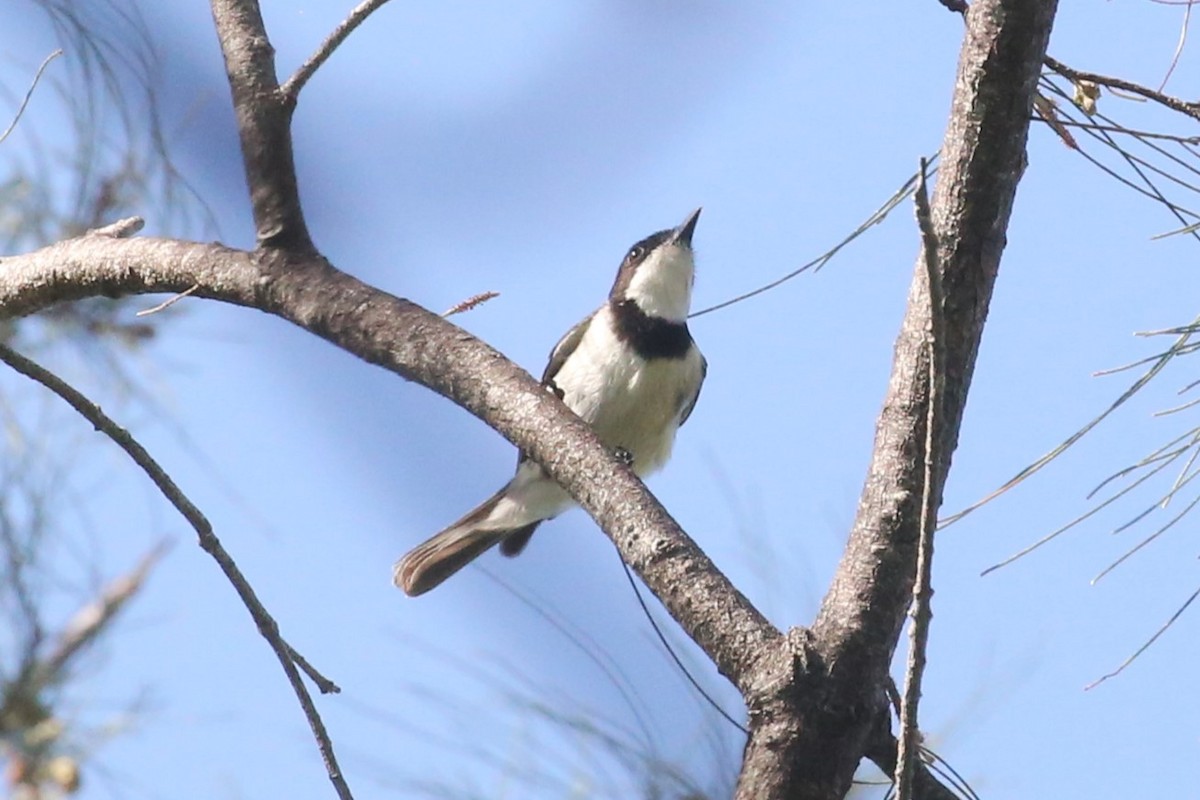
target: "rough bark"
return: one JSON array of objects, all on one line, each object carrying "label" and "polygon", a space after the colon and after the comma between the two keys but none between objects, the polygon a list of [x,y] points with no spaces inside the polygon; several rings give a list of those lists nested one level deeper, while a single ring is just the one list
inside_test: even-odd
[{"label": "rough bark", "polygon": [[88,297],[183,291],[198,285],[193,295],[271,312],[351,353],[437,391],[473,413],[540,462],[611,533],[624,558],[655,592],[728,678],[741,688],[752,677],[754,660],[782,635],[731,585],[630,471],[602,446],[589,427],[519,367],[473,336],[425,309],[367,285],[334,268],[319,256],[288,256],[277,250],[249,253],[217,245],[148,238],[122,239],[93,234],[53,245],[36,252],[0,260],[0,318],[32,313],[55,303]]},{"label": "rough bark", "polygon": [[273,51],[256,0],[212,0],[211,5],[217,36],[223,53],[237,121],[244,166],[259,246],[280,248],[296,253],[315,253],[302,211],[295,168],[290,125],[295,103],[279,89]]}]

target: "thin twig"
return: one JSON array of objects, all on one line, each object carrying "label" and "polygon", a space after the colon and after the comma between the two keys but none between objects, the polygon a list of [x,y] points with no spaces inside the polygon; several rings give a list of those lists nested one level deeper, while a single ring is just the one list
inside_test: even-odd
[{"label": "thin twig", "polygon": [[648,706],[637,691],[637,687],[618,663],[592,635],[552,609],[553,604],[525,590],[521,590],[494,572],[480,565],[478,571],[514,597],[526,607],[540,617],[577,649],[604,675],[621,696],[632,716],[641,738],[641,743],[648,751],[654,749],[652,729],[642,710]]},{"label": "thin twig", "polygon": [[921,751],[922,761],[927,764],[930,771],[940,777],[947,783],[952,786],[957,793],[968,800],[980,800],[980,797],[967,780],[945,759],[928,747],[922,746]]},{"label": "thin twig", "polygon": [[1178,64],[1183,50],[1186,43],[1190,19],[1190,15],[1193,3],[1189,2],[1185,4],[1182,23],[1178,42],[1168,69],[1158,89],[1160,92],[1164,90],[1166,85]]},{"label": "thin twig", "polygon": [[451,316],[471,310],[499,296],[499,292],[489,290],[472,296],[454,305],[442,314],[443,319]]},{"label": "thin twig", "polygon": [[1153,101],[1200,121],[1200,104],[1188,102],[1127,80],[1076,70],[1047,55],[1044,62],[1049,68],[1073,82],[1085,81],[1102,85],[1114,89],[1120,89]]},{"label": "thin twig", "polygon": [[645,617],[662,645],[673,662],[692,686],[715,711],[730,724],[744,735],[749,736],[749,732],[747,728],[736,720],[705,690],[687,668],[669,643],[661,629],[654,619],[646,602],[638,588],[631,570],[622,558],[621,563],[629,583]]},{"label": "thin twig", "polygon": [[131,237],[143,229],[145,223],[144,219],[138,216],[132,216],[114,222],[104,226],[87,231],[86,236],[114,238],[118,239]]},{"label": "thin twig", "polygon": [[387,2],[387,0],[363,0],[349,15],[326,39],[301,67],[280,87],[280,93],[292,105],[297,102],[299,92],[313,75],[352,32],[372,13]]},{"label": "thin twig", "polygon": [[[1102,412],[1054,448],[1020,471],[1000,487],[969,506],[941,520],[940,527],[945,527],[954,523],[1005,493],[1045,467],[1082,438],[1136,394],[1167,366],[1171,359],[1178,354],[1178,350],[1186,345],[1191,334],[1183,334],[1171,347],[1156,358],[1152,367],[1144,373]],[[1028,548],[1017,555],[1005,560],[988,571],[1004,565],[1029,552],[1034,548]]]},{"label": "thin twig", "polygon": [[135,316],[141,317],[160,312],[195,292],[200,288],[200,284],[194,284],[190,288],[169,298],[156,306],[136,312]]},{"label": "thin twig", "polygon": [[[1200,496],[1197,496],[1175,516],[1153,533],[1146,537],[1106,567],[1091,580],[1089,584],[1094,585],[1112,571],[1174,526],[1200,503]],[[1162,507],[1157,502],[1149,511]],[[1134,520],[1130,525],[1138,520]]]},{"label": "thin twig", "polygon": [[49,371],[0,343],[0,361],[49,389],[60,397],[128,454],[191,525],[197,533],[201,547],[213,557],[232,584],[253,618],[260,632],[274,651],[295,692],[315,737],[331,780],[341,800],[352,800],[352,795],[338,765],[331,741],[310,694],[297,668],[293,649],[281,636],[277,623],[258,599],[253,589],[215,534],[210,523],[200,510],[188,499],[164,470],[134,438],[81,393]]},{"label": "thin twig", "polygon": [[[917,177],[913,175],[879,208],[842,240],[824,253],[785,275],[764,285],[730,299],[691,313],[689,319],[701,316],[730,306],[771,290],[784,283],[811,269],[818,270],[831,260],[841,250],[873,226],[883,221],[892,210],[898,206],[912,193]],[[937,157],[936,153],[928,159],[931,163]]]},{"label": "thin twig", "polygon": [[1200,594],[1200,589],[1197,589],[1155,633],[1136,651],[1113,671],[1108,673],[1084,687],[1085,692],[1092,689],[1111,678],[1115,677],[1121,673],[1141,655],[1162,635],[1166,632]]},{"label": "thin twig", "polygon": [[288,651],[292,660],[313,682],[322,694],[336,694],[342,692],[340,687],[321,673],[301,654],[288,644]]},{"label": "thin twig", "polygon": [[60,681],[67,665],[78,652],[97,639],[112,619],[141,588],[147,576],[169,547],[167,542],[160,542],[144,557],[132,571],[110,582],[94,601],[90,602],[78,611],[59,634],[53,651],[28,672],[23,689],[30,697],[36,697],[44,688]]},{"label": "thin twig", "polygon": [[1185,136],[1139,130],[1113,125],[1103,125],[1092,123],[1061,119],[1057,119],[1054,124],[1047,120],[1035,117],[1039,121],[1053,124],[1090,130],[1129,135],[1139,139],[1155,139],[1184,144],[1200,145],[1200,136]]},{"label": "thin twig", "polygon": [[920,527],[911,613],[910,640],[904,692],[901,704],[895,784],[897,800],[912,800],[914,765],[919,749],[918,709],[931,619],[931,575],[936,517],[934,482],[938,461],[935,451],[941,399],[942,361],[941,349],[944,345],[942,326],[942,294],[937,235],[933,228],[926,185],[927,161],[922,157],[915,192],[916,216],[921,235],[923,259],[926,270],[930,305],[928,337],[929,383],[926,419],[924,466]]},{"label": "thin twig", "polygon": [[8,127],[0,135],[0,143],[4,142],[17,126],[37,86],[44,71],[53,60],[63,54],[63,49],[57,49],[45,58],[37,70],[25,95]]}]

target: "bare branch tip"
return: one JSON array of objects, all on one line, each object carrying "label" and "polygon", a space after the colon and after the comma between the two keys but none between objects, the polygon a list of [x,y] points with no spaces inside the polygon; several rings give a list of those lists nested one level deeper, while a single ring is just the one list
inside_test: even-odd
[{"label": "bare branch tip", "polygon": [[499,292],[489,290],[472,296],[451,307],[440,316],[447,318],[457,314],[469,311],[499,296]]},{"label": "bare branch tip", "polygon": [[153,307],[136,312],[135,316],[140,317],[144,317],[162,311],[195,292],[200,288],[200,284],[195,284],[186,290],[173,296]]},{"label": "bare branch tip", "polygon": [[389,0],[365,0],[355,7],[344,21],[336,27],[311,56],[280,86],[279,91],[284,101],[290,105],[295,105],[301,90],[316,72],[352,32],[371,14],[385,4]]},{"label": "bare branch tip", "polygon": [[132,216],[89,231],[85,235],[92,236],[114,238],[129,238],[144,229],[145,222],[143,218],[136,216]]},{"label": "bare branch tip", "polygon": [[64,51],[60,48],[55,50],[46,57],[36,71],[29,87],[8,127],[0,135],[0,143],[6,140],[16,127],[22,117],[45,70],[53,60],[63,55]]}]

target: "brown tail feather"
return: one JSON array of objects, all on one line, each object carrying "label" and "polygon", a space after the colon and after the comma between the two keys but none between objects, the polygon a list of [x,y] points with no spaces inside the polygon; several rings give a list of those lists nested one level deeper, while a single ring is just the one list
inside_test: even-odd
[{"label": "brown tail feather", "polygon": [[405,555],[395,566],[393,580],[409,596],[418,596],[434,588],[500,541],[507,532],[488,530],[467,530],[453,527],[438,534]]},{"label": "brown tail feather", "polygon": [[417,596],[434,588],[499,542],[504,555],[515,556],[527,544],[538,522],[513,529],[478,529],[477,526],[487,518],[508,487],[507,486],[459,520],[409,552],[395,564],[392,582],[410,596]]}]

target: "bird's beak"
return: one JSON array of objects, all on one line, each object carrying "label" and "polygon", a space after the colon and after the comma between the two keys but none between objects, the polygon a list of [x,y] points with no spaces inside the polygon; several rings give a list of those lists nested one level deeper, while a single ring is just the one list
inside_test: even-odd
[{"label": "bird's beak", "polygon": [[690,248],[694,230],[702,209],[697,207],[684,221],[681,225],[674,229],[671,241],[685,246]]}]

